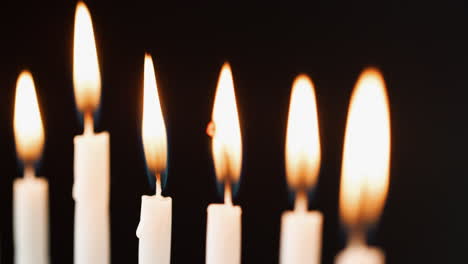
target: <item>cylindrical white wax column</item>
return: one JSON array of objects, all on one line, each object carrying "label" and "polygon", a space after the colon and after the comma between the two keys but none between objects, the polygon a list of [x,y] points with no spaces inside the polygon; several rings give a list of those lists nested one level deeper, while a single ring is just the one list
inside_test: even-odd
[{"label": "cylindrical white wax column", "polygon": [[323,215],[317,211],[306,212],[308,211],[301,212],[289,211],[282,215],[280,251],[280,264],[319,264],[321,257],[322,229]]},{"label": "cylindrical white wax column", "polygon": [[385,255],[383,251],[376,247],[369,247],[365,245],[351,245],[338,254],[335,260],[335,264],[357,264],[355,263],[364,264],[385,264]]},{"label": "cylindrical white wax column", "polygon": [[241,217],[242,211],[240,206],[227,205],[223,204],[210,204],[207,210],[208,214],[207,223],[206,254],[206,264],[237,264],[241,263]]},{"label": "cylindrical white wax column", "polygon": [[15,259],[15,264],[45,264],[49,263],[49,213],[48,190],[48,183],[46,179],[41,178],[37,178],[33,176],[22,179],[15,179],[13,187],[13,208]]},{"label": "cylindrical white wax column", "polygon": [[155,196],[142,196],[142,200],[140,222],[137,229],[136,234],[139,239],[139,255],[138,264],[170,264],[171,244],[172,205],[172,199],[169,197]]},{"label": "cylindrical white wax column", "polygon": [[75,179],[73,189],[73,195],[75,202],[74,251],[74,264],[110,264],[110,238],[109,215],[110,177],[109,160],[109,135],[106,131],[98,134],[86,134],[75,137],[74,175]]}]

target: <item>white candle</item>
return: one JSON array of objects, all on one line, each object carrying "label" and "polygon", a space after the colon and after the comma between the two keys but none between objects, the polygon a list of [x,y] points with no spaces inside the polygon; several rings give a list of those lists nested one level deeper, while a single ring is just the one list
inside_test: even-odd
[{"label": "white candle", "polygon": [[16,179],[13,186],[14,228],[15,254],[15,264],[45,264],[49,263],[49,216],[48,193],[48,181],[42,178],[37,178],[33,175],[22,179]]},{"label": "white candle", "polygon": [[299,75],[294,82],[291,97],[287,131],[286,146],[286,165],[288,185],[297,192],[295,210],[286,212],[282,215],[280,253],[280,264],[319,264],[321,259],[322,227],[323,217],[321,213],[317,211],[307,211],[307,198],[306,191],[314,187],[318,178],[321,156],[317,109],[313,85],[311,80],[305,75]]},{"label": "white candle", "polygon": [[14,125],[16,147],[18,156],[24,162],[24,179],[15,179],[13,187],[13,207],[15,264],[45,264],[49,263],[49,217],[48,184],[47,180],[43,178],[37,178],[34,172],[33,165],[40,157],[42,152],[44,141],[44,133],[32,75],[28,71],[23,71],[18,78],[15,104]]},{"label": "white candle", "polygon": [[101,89],[101,84],[99,67],[91,17],[87,8],[83,2],[79,2],[76,9],[75,22],[73,60],[73,71],[75,96],[78,109],[83,113],[85,118],[84,135],[75,137],[74,176],[73,197],[75,201],[74,264],[110,264],[110,232],[109,221],[110,172],[109,137],[108,132],[94,133],[93,113],[99,104]]},{"label": "white candle", "polygon": [[206,249],[206,264],[237,264],[241,263],[241,207],[232,205],[232,198],[231,185],[239,180],[241,168],[242,150],[242,146],[238,113],[235,99],[234,84],[230,67],[227,63],[223,65],[220,75],[213,109],[212,120],[208,128],[209,135],[212,136],[212,152],[218,181],[223,182],[225,186],[225,204],[212,204],[208,206]]},{"label": "white candle", "polygon": [[380,216],[384,206],[389,183],[390,153],[390,121],[389,106],[384,79],[378,70],[371,68],[365,70],[359,78],[352,95],[349,109],[345,135],[340,192],[340,214],[343,222],[349,230],[348,247],[336,257],[336,264],[360,263],[367,264],[383,264],[385,260],[384,253],[380,249],[366,246],[365,235],[368,226],[375,224]]},{"label": "white candle", "polygon": [[157,90],[157,85],[152,58],[148,53],[145,57],[144,70],[144,94],[143,115],[142,134],[146,160],[149,170],[156,175],[156,194],[152,196],[142,196],[141,215],[136,234],[139,239],[139,258],[138,263],[143,264],[170,264],[171,242],[172,210],[172,198],[161,196],[162,188],[161,179],[160,175],[166,170],[167,156],[167,139],[165,126]]},{"label": "white candle", "polygon": [[109,135],[106,131],[98,134],[87,134],[75,137],[74,168],[74,174],[73,197],[75,201],[74,252],[74,264],[93,264],[110,263],[110,252],[109,205],[110,180],[109,171]]},{"label": "white candle", "polygon": [[139,254],[138,263],[143,264],[157,263],[160,264],[166,264],[170,263],[171,242],[172,205],[172,199],[169,197],[155,196],[142,196],[140,223],[139,223],[136,234],[139,239]]},{"label": "white candle", "polygon": [[298,212],[291,211],[283,213],[282,217],[281,228],[280,263],[283,264],[292,263],[296,264],[309,263],[320,263],[322,236],[322,227],[323,217],[321,213],[317,211],[307,212]]},{"label": "white candle", "polygon": [[221,263],[225,264],[237,264],[241,263],[241,216],[242,212],[240,206],[227,205],[223,204],[210,204],[207,209],[208,219],[207,217],[206,264],[213,264]]},{"label": "white candle", "polygon": [[385,256],[383,251],[378,248],[366,246],[364,243],[359,245],[353,245],[349,246],[344,250],[337,255],[335,264],[357,264],[355,263],[364,264],[381,264],[385,263]]}]

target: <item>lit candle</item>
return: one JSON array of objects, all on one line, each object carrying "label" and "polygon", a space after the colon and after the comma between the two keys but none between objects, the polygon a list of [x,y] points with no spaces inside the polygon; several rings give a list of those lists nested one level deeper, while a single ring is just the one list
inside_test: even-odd
[{"label": "lit candle", "polygon": [[217,87],[211,122],[208,128],[208,132],[212,137],[212,152],[215,168],[217,180],[224,185],[224,204],[209,204],[207,211],[208,215],[207,222],[206,255],[206,264],[239,264],[241,260],[241,216],[242,212],[240,206],[234,206],[232,202],[232,185],[239,180],[241,170],[242,148],[241,135],[237,108],[236,104],[233,80],[230,66],[226,63],[222,67]]},{"label": "lit candle", "polygon": [[103,132],[95,134],[94,129],[93,113],[98,108],[101,90],[101,84],[99,67],[91,17],[86,5],[80,1],[77,6],[75,17],[74,45],[73,54],[73,76],[75,96],[78,109],[84,114],[84,134],[75,137],[74,142],[75,146],[74,161],[74,176],[73,197],[75,201],[74,264],[105,264],[110,263],[110,250],[109,209],[110,182],[109,167],[109,133]]},{"label": "lit candle", "polygon": [[167,143],[166,130],[157,89],[157,85],[152,58],[150,55],[146,55],[144,65],[144,89],[142,133],[146,162],[150,171],[156,178],[156,194],[152,196],[142,196],[142,200],[140,222],[138,226],[136,234],[139,239],[139,263],[142,264],[170,264],[171,236],[172,206],[172,199],[161,195],[162,189],[161,174],[166,172],[167,154]]},{"label": "lit candle", "polygon": [[345,135],[340,193],[340,215],[343,222],[349,231],[348,245],[336,258],[336,264],[360,263],[367,264],[381,264],[385,262],[384,252],[375,247],[366,246],[366,230],[378,221],[384,206],[389,184],[390,150],[390,120],[389,107],[384,80],[380,72],[370,67],[362,73],[356,85],[351,98]]},{"label": "lit candle", "polygon": [[316,185],[320,167],[321,156],[317,109],[313,83],[306,75],[300,75],[295,80],[292,88],[288,121],[286,144],[286,162],[287,180],[289,187],[293,189],[296,193],[295,207],[293,211],[288,211],[283,214],[282,219],[281,231],[280,260],[280,264],[301,264],[303,263],[316,264],[320,263],[321,253],[322,229],[323,215],[318,211],[308,211],[308,207],[307,192]]},{"label": "lit candle", "polygon": [[16,145],[17,155],[24,165],[24,179],[15,179],[13,189],[13,207],[15,259],[15,264],[45,264],[49,263],[49,220],[48,183],[46,179],[35,177],[34,163],[39,160],[42,153],[44,142],[44,132],[32,74],[24,70],[18,77],[14,113],[14,132]]}]

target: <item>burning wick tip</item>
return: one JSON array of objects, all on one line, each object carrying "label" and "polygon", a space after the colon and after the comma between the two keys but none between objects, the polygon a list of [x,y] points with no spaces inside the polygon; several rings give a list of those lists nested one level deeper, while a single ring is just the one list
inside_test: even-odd
[{"label": "burning wick tip", "polygon": [[225,184],[224,201],[226,205],[233,205],[232,200],[232,193],[231,186],[229,182],[225,182]]},{"label": "burning wick tip", "polygon": [[160,173],[156,173],[156,196],[161,196],[162,194],[162,190],[161,177]]},{"label": "burning wick tip", "polygon": [[210,121],[207,126],[206,131],[206,132],[208,136],[213,137],[215,133],[216,127],[215,128],[215,123],[212,121]]},{"label": "burning wick tip", "polygon": [[305,191],[298,191],[296,194],[295,203],[294,208],[296,212],[306,212],[308,209],[308,204],[307,195]]},{"label": "burning wick tip", "polygon": [[94,124],[93,115],[92,111],[86,111],[84,114],[84,133],[87,134],[93,134],[94,132]]},{"label": "burning wick tip", "polygon": [[348,241],[348,245],[353,246],[365,245],[366,243],[366,241],[365,232],[357,230],[353,230],[349,235]]},{"label": "burning wick tip", "polygon": [[24,178],[26,178],[31,179],[35,177],[34,167],[30,164],[26,164],[24,168]]}]

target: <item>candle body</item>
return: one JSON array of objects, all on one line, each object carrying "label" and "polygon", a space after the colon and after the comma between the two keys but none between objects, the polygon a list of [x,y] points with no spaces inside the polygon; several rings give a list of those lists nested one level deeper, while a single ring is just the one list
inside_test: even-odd
[{"label": "candle body", "polygon": [[109,170],[109,135],[106,131],[101,133],[89,135],[82,135],[75,137],[74,176],[73,196],[75,201],[74,252],[74,264],[110,264],[110,239],[109,216],[110,179]]},{"label": "candle body", "polygon": [[351,245],[338,254],[335,260],[335,264],[353,264],[357,263],[362,264],[385,264],[385,255],[383,251],[378,248],[374,247],[369,247],[365,245]]},{"label": "candle body", "polygon": [[40,178],[30,177],[32,178],[16,179],[13,186],[13,208],[15,259],[15,264],[45,264],[49,263],[49,214],[48,191],[48,184],[47,180]]},{"label": "candle body", "polygon": [[40,178],[30,177],[32,178],[16,179],[13,184],[13,213],[14,229],[15,251],[15,264],[44,264],[49,263],[49,188],[47,180]]},{"label": "candle body", "polygon": [[322,229],[323,217],[321,213],[317,211],[307,212],[299,212],[289,211],[282,214],[281,234],[280,251],[280,264],[319,264],[321,257]]},{"label": "candle body", "polygon": [[142,196],[142,200],[140,222],[138,226],[136,234],[139,239],[139,255],[138,264],[170,264],[171,242],[172,208],[172,200],[170,197],[154,196]]},{"label": "candle body", "polygon": [[240,206],[236,206],[220,204],[210,204],[207,210],[208,214],[207,223],[206,254],[206,264],[237,264],[241,263],[241,216],[242,212]]}]

